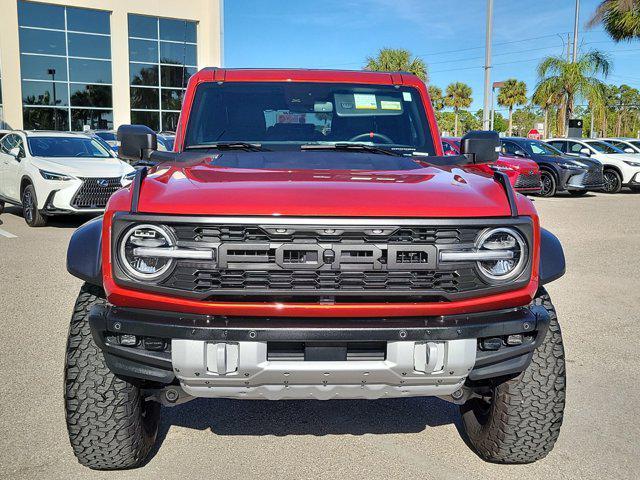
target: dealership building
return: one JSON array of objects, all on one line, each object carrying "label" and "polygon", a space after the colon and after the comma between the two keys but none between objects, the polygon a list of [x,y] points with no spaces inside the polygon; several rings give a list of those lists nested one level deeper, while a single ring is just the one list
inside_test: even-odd
[{"label": "dealership building", "polygon": [[222,65],[223,23],[222,0],[44,0],[40,1],[0,0],[0,122],[4,128],[60,130],[113,129],[123,124],[134,123],[145,124],[157,131],[175,131],[184,90],[188,80],[199,68]]}]

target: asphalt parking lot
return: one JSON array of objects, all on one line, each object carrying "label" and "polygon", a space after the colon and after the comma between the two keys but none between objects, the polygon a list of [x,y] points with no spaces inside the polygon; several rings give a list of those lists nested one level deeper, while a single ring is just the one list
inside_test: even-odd
[{"label": "asphalt parking lot", "polygon": [[68,240],[79,221],[63,220],[41,229],[28,229],[16,208],[10,207],[0,219],[0,479],[37,478],[58,479],[81,478],[240,478],[464,478],[519,479],[560,478],[637,479],[640,475],[640,416],[635,412],[640,398],[640,274],[640,194],[624,193],[612,196],[597,194],[579,198],[535,199],[544,226],[554,232],[564,244],[568,268],[567,275],[549,287],[563,328],[568,367],[568,396],[563,429],[555,450],[544,460],[529,466],[502,466],[485,463],[467,448],[457,431],[459,420],[456,407],[436,399],[401,399],[370,401],[243,402],[227,400],[198,400],[164,411],[160,435],[161,447],[144,468],[126,472],[92,472],[77,464],[67,440],[62,399],[62,368],[68,321],[81,282],[65,272],[65,254]]}]

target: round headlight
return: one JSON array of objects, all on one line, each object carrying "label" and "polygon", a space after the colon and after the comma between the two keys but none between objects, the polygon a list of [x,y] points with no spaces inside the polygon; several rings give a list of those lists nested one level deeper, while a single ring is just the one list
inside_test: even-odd
[{"label": "round headlight", "polygon": [[154,225],[145,224],[132,226],[124,235],[120,243],[119,252],[120,262],[127,273],[135,279],[144,280],[154,280],[161,276],[171,268],[173,261],[171,258],[149,256],[146,252],[143,256],[139,253],[138,249],[159,248],[171,248],[175,243],[170,235],[164,228]]},{"label": "round headlight", "polygon": [[527,245],[522,235],[512,228],[496,228],[484,231],[479,237],[476,243],[476,250],[479,252],[492,252],[497,254],[500,252],[508,253],[510,258],[493,259],[478,261],[477,265],[481,274],[492,283],[502,283],[512,280],[522,273],[527,263],[528,253]]}]

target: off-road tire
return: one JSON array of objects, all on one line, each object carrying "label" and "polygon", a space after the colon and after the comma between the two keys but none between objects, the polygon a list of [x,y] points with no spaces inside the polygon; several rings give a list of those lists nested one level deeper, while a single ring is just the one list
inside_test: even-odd
[{"label": "off-road tire", "polygon": [[557,192],[557,181],[554,174],[549,171],[545,170],[541,170],[541,188],[538,194],[539,196],[544,197],[550,198],[555,196]]},{"label": "off-road tire", "polygon": [[480,457],[487,461],[506,464],[518,464],[534,462],[545,457],[552,449],[558,437],[563,418],[565,399],[566,379],[564,350],[561,333],[555,310],[546,291],[541,288],[531,305],[541,305],[549,312],[550,318],[549,328],[543,341],[535,350],[529,367],[518,376],[493,386],[491,403],[480,406],[478,400],[468,402],[461,407],[463,428],[471,445]]},{"label": "off-road tire", "polygon": [[101,288],[85,284],[81,289],[75,305],[68,336],[64,377],[64,394],[67,426],[71,445],[78,460],[82,465],[99,470],[109,470],[135,468],[143,464],[155,442],[160,414],[160,404],[153,402],[144,402],[140,388],[114,375],[106,365],[103,354],[93,339],[88,322],[88,313],[92,306],[105,303],[104,293]]},{"label": "off-road tire", "polygon": [[37,207],[37,196],[33,185],[27,185],[23,192],[22,196],[23,216],[27,224],[31,227],[41,227],[46,225],[47,219]]},{"label": "off-road tire", "polygon": [[620,174],[615,170],[611,168],[605,168],[604,173],[605,182],[605,186],[602,190],[606,193],[615,194],[620,192],[622,188],[622,178]]}]

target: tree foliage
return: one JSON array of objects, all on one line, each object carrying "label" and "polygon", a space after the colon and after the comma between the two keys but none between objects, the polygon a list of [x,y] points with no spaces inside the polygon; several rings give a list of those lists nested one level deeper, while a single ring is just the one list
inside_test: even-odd
[{"label": "tree foliage", "polygon": [[409,72],[417,76],[424,81],[427,82],[427,67],[425,62],[421,59],[412,55],[408,50],[402,49],[382,48],[375,57],[367,57],[367,63],[364,68],[373,71],[404,71]]},{"label": "tree foliage", "polygon": [[470,107],[472,100],[472,90],[470,86],[461,82],[455,82],[448,85],[446,89],[445,105],[454,109],[454,136],[458,136],[458,127],[459,113],[461,109]]},{"label": "tree foliage", "polygon": [[625,41],[640,38],[640,0],[605,0],[600,3],[590,21],[589,26],[591,27],[602,24],[607,32],[615,42]]},{"label": "tree foliage", "polygon": [[512,132],[512,116],[514,107],[518,105],[523,105],[527,103],[527,89],[526,85],[523,81],[519,81],[516,79],[512,78],[505,81],[499,92],[497,99],[498,105],[508,108],[508,135],[511,136]]}]

